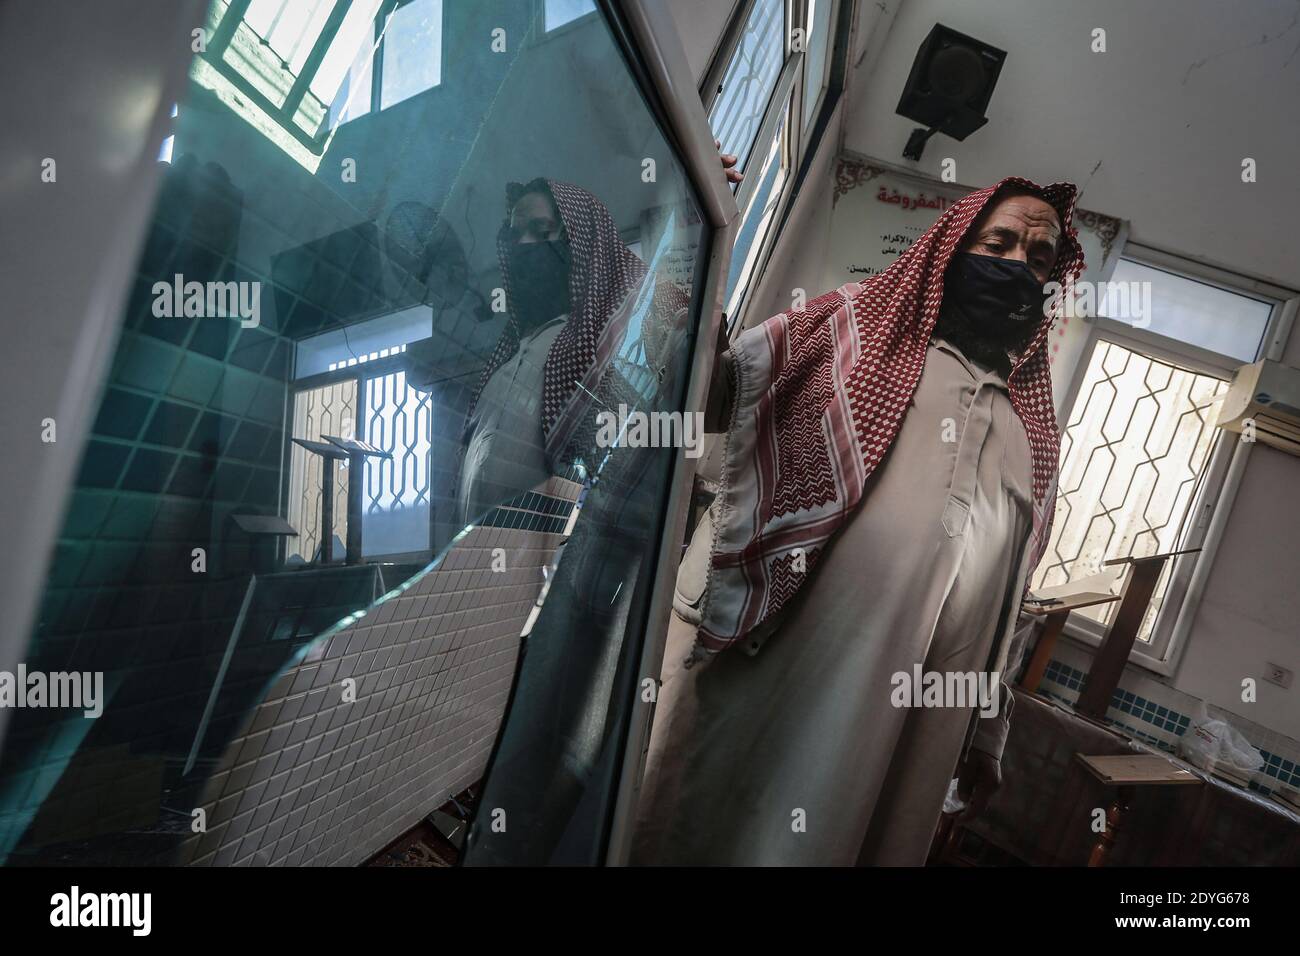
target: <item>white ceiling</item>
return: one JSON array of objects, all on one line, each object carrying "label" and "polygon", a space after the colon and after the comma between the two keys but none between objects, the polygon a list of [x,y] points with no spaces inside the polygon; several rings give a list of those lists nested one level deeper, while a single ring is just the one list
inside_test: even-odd
[{"label": "white ceiling", "polygon": [[[1083,207],[1131,220],[1133,240],[1300,289],[1300,257],[1294,232],[1300,209],[1300,0],[1091,0],[1081,3],[1033,0],[859,0],[864,7],[902,3],[877,56],[868,57],[852,77],[843,140],[848,149],[936,176],[943,157],[954,157],[958,182],[975,187],[1014,173],[1042,182],[1067,179],[1086,186]],[[989,123],[961,144],[939,133],[930,140],[919,165],[902,159],[901,152],[914,123],[894,113],[917,48],[936,21],[1008,51],[988,112]],[[1241,182],[1242,158],[1257,160],[1257,183]],[[1107,53],[1091,53],[1092,30],[1106,29]]]}]

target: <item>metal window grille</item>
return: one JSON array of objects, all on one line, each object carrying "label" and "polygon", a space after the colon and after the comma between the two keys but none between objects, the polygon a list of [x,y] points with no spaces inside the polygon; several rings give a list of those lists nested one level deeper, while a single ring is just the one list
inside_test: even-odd
[{"label": "metal window grille", "polygon": [[[1047,551],[1034,576],[1032,587],[1056,586],[1099,571],[1104,560],[1176,550],[1182,538],[1187,517],[1214,444],[1214,404],[1226,389],[1224,380],[1193,372],[1104,340],[1097,341],[1062,437],[1061,462],[1054,526]],[[1168,562],[1138,637],[1148,643],[1169,583],[1172,562]],[[1114,604],[1078,612],[1102,624],[1108,623]]]}]

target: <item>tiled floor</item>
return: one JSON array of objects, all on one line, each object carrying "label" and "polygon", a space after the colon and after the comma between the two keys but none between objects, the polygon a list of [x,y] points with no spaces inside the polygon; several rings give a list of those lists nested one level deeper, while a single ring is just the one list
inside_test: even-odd
[{"label": "tiled floor", "polygon": [[553,516],[576,499],[581,486],[555,478],[520,506],[539,517],[494,521],[495,527],[476,527],[458,541],[442,562],[381,599],[363,615],[313,642],[306,657],[280,676],[225,755],[206,792],[207,831],[189,840],[180,859],[198,865],[355,865],[365,861],[451,796],[482,777],[513,680],[521,630],[539,594],[543,571],[561,540]]}]

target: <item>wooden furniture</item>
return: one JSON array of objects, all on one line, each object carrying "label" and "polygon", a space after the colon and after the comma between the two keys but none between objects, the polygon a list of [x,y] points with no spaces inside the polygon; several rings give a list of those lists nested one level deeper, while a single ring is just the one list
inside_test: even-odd
[{"label": "wooden furniture", "polygon": [[345,563],[351,565],[362,564],[362,527],[364,492],[364,464],[367,457],[393,459],[392,454],[361,440],[326,435],[320,436],[345,453],[349,462],[349,475],[347,505],[347,534]]},{"label": "wooden furniture", "polygon": [[322,458],[321,535],[319,558],[321,564],[329,564],[333,561],[334,489],[335,483],[334,462],[348,458],[348,453],[335,444],[294,437],[292,441],[310,453],[318,455]]},{"label": "wooden furniture", "polygon": [[1120,574],[1121,569],[1117,568],[1052,588],[1042,589],[1021,604],[1022,613],[1045,618],[1042,632],[1019,683],[1027,691],[1036,692],[1070,612],[1079,609],[1119,601],[1121,596],[1109,591]]},{"label": "wooden furniture", "polygon": [[1200,785],[1203,781],[1189,770],[1178,766],[1172,761],[1162,756],[1151,754],[1093,755],[1076,753],[1076,758],[1090,773],[1104,784],[1118,788],[1117,796],[1107,809],[1105,826],[1091,850],[1087,866],[1094,867],[1103,866],[1122,829],[1124,818],[1128,811],[1138,786]]},{"label": "wooden furniture", "polygon": [[[228,518],[231,528],[238,532],[231,541],[223,541],[224,549],[223,571],[259,574],[269,573],[276,569],[280,539],[297,536],[298,532],[288,521],[277,515],[268,515],[253,513],[233,513]],[[246,560],[241,564],[238,556],[242,553]]]},{"label": "wooden furniture", "polygon": [[1128,566],[1129,571],[1121,592],[1121,604],[1096,654],[1075,708],[1080,713],[1103,721],[1130,655],[1165,563],[1171,557],[1197,552],[1198,548],[1143,557],[1118,558],[1104,563],[1104,567]]},{"label": "wooden furniture", "polygon": [[1017,685],[1010,689],[1017,701],[1002,760],[1003,784],[992,796],[984,812],[965,819],[945,813],[936,832],[933,863],[942,866],[1026,865],[1075,867],[1085,865],[1099,836],[1091,827],[1099,806],[1104,813],[1116,797],[1113,789],[1075,757],[1079,754],[1125,756],[1154,754],[1203,780],[1203,786],[1133,786],[1132,805],[1122,812],[1124,831],[1106,861],[1108,866],[1294,867],[1300,864],[1300,812],[1277,801],[1210,776],[1176,757],[1134,742],[1117,730],[1080,717],[1062,704],[1028,693]]}]

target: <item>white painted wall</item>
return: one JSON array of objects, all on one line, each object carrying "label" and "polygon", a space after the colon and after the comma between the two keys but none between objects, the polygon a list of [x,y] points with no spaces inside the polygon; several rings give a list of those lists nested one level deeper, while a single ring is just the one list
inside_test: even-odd
[{"label": "white painted wall", "polygon": [[[1234,506],[1173,685],[1183,691],[1247,716],[1261,725],[1300,739],[1300,682],[1286,689],[1262,681],[1266,662],[1300,671],[1300,514],[1296,492],[1300,485],[1300,460],[1258,443],[1253,449]],[[1241,702],[1242,677],[1256,678],[1258,700],[1253,704]]]},{"label": "white painted wall", "polygon": [[[1165,248],[1294,287],[1300,284],[1300,265],[1287,230],[1300,208],[1300,180],[1293,176],[1300,143],[1295,103],[1300,99],[1300,6],[1292,0],[1147,0],[1141,3],[1107,0],[1070,4],[1023,0],[905,0],[874,69],[853,76],[854,107],[844,127],[846,148],[936,175],[944,156],[957,160],[957,181],[976,187],[1017,172],[1039,181],[1068,179],[1087,186],[1084,207],[1132,220],[1132,241]],[[988,110],[989,124],[960,143],[940,134],[931,140],[919,165],[903,160],[900,152],[915,123],[894,113],[917,47],[937,21],[1009,52]],[[1245,185],[1240,177],[1243,156],[1258,160],[1259,182]],[[1092,53],[1090,47],[1093,28],[1105,28],[1108,53]]]}]

